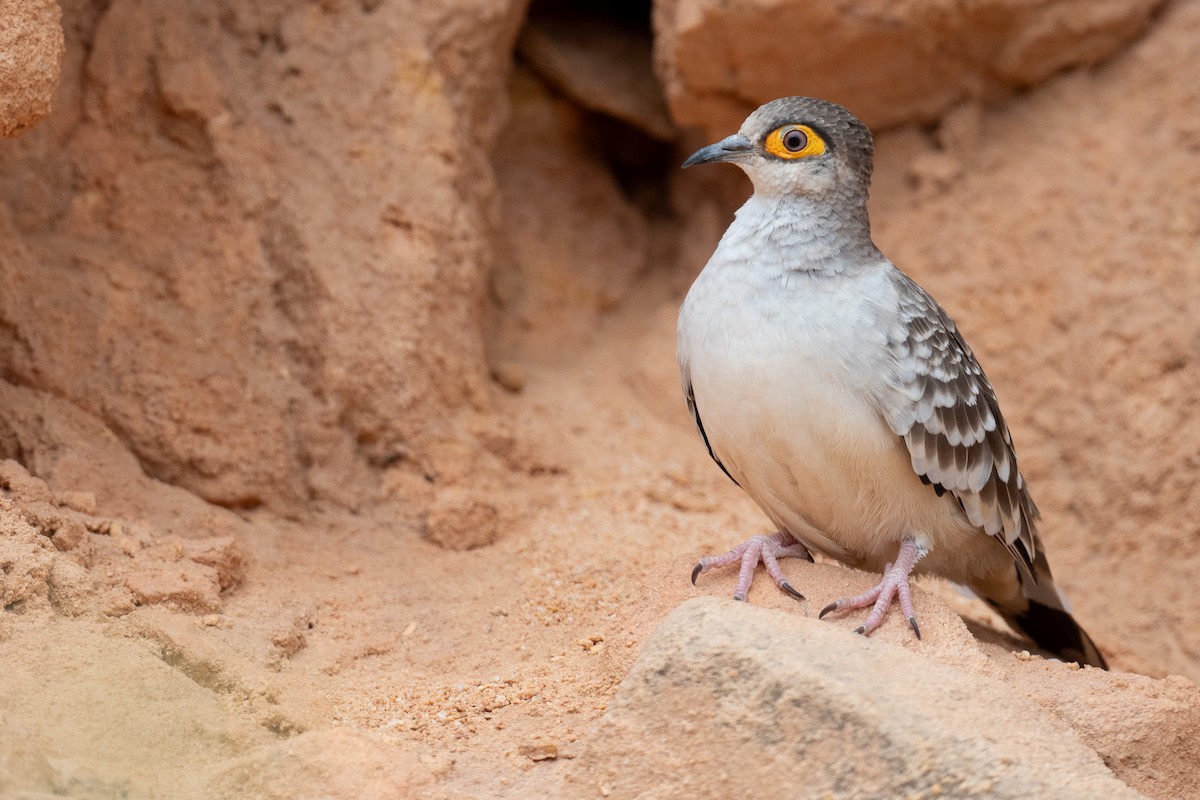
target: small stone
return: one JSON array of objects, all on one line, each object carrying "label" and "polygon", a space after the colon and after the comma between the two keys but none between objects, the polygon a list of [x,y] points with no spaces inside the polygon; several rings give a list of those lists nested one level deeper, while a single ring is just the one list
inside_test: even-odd
[{"label": "small stone", "polygon": [[32,476],[19,462],[9,459],[0,462],[0,488],[8,489],[16,500],[31,503],[37,501],[49,503],[53,503],[55,498],[48,485],[42,479]]},{"label": "small stone", "polygon": [[127,576],[125,583],[137,605],[149,605],[172,602],[185,611],[217,612],[221,606],[219,580],[217,570],[208,566],[185,560],[177,563],[145,568]]},{"label": "small stone", "polygon": [[95,513],[96,509],[96,497],[94,492],[76,491],[63,491],[58,496],[60,504],[76,511],[90,515]]},{"label": "small stone", "polygon": [[495,506],[475,493],[462,488],[448,487],[439,491],[427,513],[425,531],[428,539],[448,549],[455,550],[468,550],[492,544],[497,539],[499,528],[499,513]]},{"label": "small stone", "polygon": [[56,558],[51,565],[47,581],[48,597],[51,604],[56,610],[73,617],[81,616],[88,611],[93,591],[87,571],[81,566],[66,558]]},{"label": "small stone", "polygon": [[519,393],[525,388],[526,378],[524,368],[516,362],[506,361],[492,365],[491,376],[496,382],[505,389],[514,393]]},{"label": "small stone", "polygon": [[535,762],[540,761],[557,759],[559,754],[557,745],[549,742],[537,742],[522,745],[519,749],[520,754]]},{"label": "small stone", "polygon": [[189,540],[180,544],[179,555],[198,563],[214,568],[219,576],[220,588],[224,590],[241,583],[244,571],[244,562],[241,550],[235,539],[229,536]]},{"label": "small stone", "polygon": [[74,519],[63,520],[53,535],[51,540],[56,548],[61,551],[70,551],[77,550],[87,542],[87,529],[84,524]]}]

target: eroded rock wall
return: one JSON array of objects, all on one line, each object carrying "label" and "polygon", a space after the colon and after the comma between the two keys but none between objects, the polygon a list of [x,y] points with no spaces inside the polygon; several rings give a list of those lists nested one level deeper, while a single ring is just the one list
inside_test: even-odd
[{"label": "eroded rock wall", "polygon": [[0,152],[0,357],[6,379],[57,394],[100,417],[126,441],[150,474],[228,506],[291,502],[316,495],[351,504],[370,491],[365,465],[410,460],[419,471],[435,471],[439,443],[458,439],[457,418],[487,407],[479,318],[483,280],[489,265],[495,187],[487,153],[506,113],[502,89],[524,4],[503,0],[443,6],[393,3],[157,3],[119,0],[103,7],[81,1],[64,4],[68,44],[55,116]]}]

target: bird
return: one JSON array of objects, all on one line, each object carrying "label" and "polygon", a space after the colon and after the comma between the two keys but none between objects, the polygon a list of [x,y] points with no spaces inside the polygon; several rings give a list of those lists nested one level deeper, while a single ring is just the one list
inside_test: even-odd
[{"label": "bird", "polygon": [[725,554],[704,557],[694,567],[691,578],[716,567],[741,565],[734,598],[744,601],[760,562],[780,589],[802,600],[778,564],[784,556],[813,560],[814,553],[882,576],[872,590],[825,605],[819,617],[871,607],[857,633],[868,634],[879,628],[895,601],[919,640],[920,636],[908,579],[915,574],[935,574],[967,588],[1041,648],[1064,660],[1107,669],[1103,655],[1075,618],[1054,580],[1037,527],[1039,517],[992,385],[955,323],[934,298],[886,257],[872,239],[867,203],[873,165],[874,141],[869,128],[842,105],[810,97],[784,97],[751,112],[738,132],[693,153],[682,167],[714,163],[736,164],[749,176],[754,187],[681,303],[676,348],[684,397],[696,429],[715,464],[757,503],[777,532],[753,537]]}]

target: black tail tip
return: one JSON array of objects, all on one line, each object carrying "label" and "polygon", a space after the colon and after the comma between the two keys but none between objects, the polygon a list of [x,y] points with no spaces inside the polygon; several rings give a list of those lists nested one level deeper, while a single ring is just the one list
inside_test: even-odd
[{"label": "black tail tip", "polygon": [[1013,616],[1012,621],[1040,647],[1067,661],[1072,661],[1102,669],[1109,669],[1107,662],[1093,641],[1068,612],[1030,599],[1028,609],[1021,613]]}]

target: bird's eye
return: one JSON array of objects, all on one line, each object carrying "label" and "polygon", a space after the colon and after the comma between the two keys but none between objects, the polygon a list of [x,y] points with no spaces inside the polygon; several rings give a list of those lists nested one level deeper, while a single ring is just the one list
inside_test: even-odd
[{"label": "bird's eye", "polygon": [[766,151],[773,156],[784,159],[794,159],[819,155],[827,151],[826,144],[819,134],[807,125],[789,124],[778,128],[769,134],[764,144]]}]

